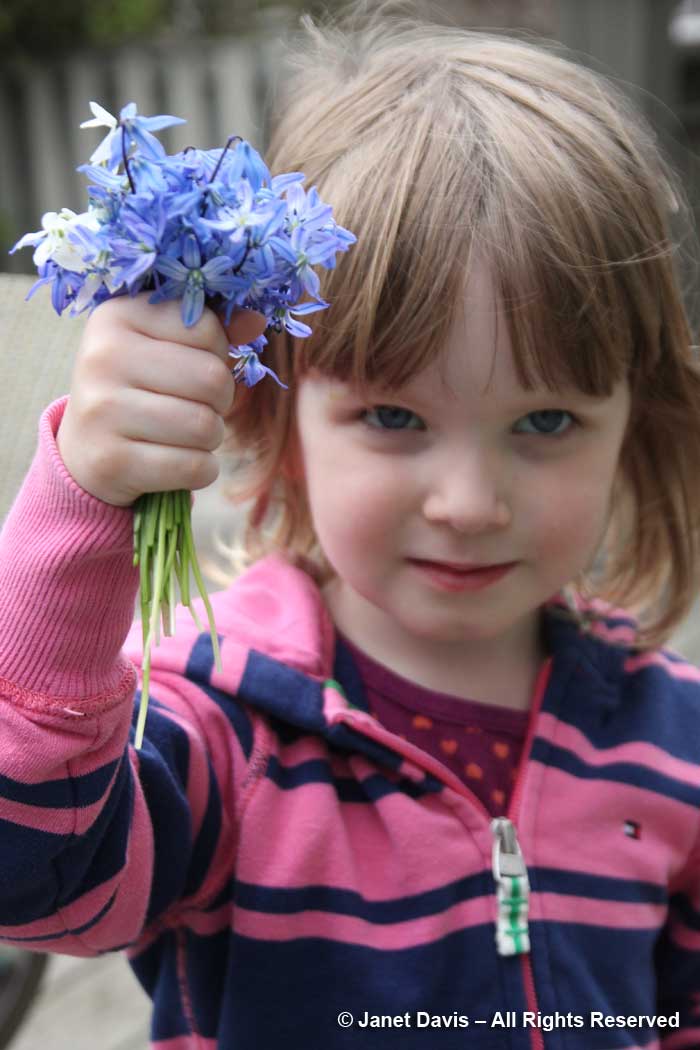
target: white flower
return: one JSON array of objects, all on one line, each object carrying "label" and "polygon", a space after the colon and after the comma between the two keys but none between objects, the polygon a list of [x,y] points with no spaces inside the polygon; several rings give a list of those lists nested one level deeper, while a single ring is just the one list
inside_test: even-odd
[{"label": "white flower", "polygon": [[92,304],[92,300],[103,284],[106,286],[112,296],[122,284],[115,276],[113,271],[106,269],[102,269],[94,273],[88,274],[72,305],[71,315],[77,315]]},{"label": "white flower", "polygon": [[69,239],[68,235],[72,227],[79,224],[96,230],[99,224],[96,216],[90,211],[79,215],[64,207],[60,212],[47,212],[42,217],[42,230],[27,234],[14,246],[13,251],[28,245],[37,245],[32,261],[38,268],[50,259],[65,269],[79,273],[88,269],[79,250]]},{"label": "white flower", "polygon": [[90,162],[94,164],[101,164],[109,161],[111,153],[113,139],[118,130],[118,119],[107,111],[96,102],[92,101],[88,104],[94,115],[93,119],[81,123],[80,128],[101,127],[108,127],[110,131],[90,157]]}]

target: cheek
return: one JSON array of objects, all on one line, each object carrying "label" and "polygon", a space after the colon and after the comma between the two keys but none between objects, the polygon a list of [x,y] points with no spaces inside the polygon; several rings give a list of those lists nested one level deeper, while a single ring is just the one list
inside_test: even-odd
[{"label": "cheek", "polygon": [[306,459],[306,481],[314,524],[321,543],[326,546],[372,543],[375,548],[381,540],[391,540],[396,534],[405,515],[406,486],[397,470],[386,470],[366,456],[356,457],[346,454],[340,457],[333,455],[332,449],[317,450]]},{"label": "cheek", "polygon": [[539,556],[553,560],[578,558],[583,566],[596,550],[604,534],[607,523],[610,500],[611,483],[607,479],[607,473],[602,466],[600,475],[594,471],[569,471],[558,477],[557,482],[548,484],[546,492],[531,491],[532,496],[530,525],[532,538]]}]

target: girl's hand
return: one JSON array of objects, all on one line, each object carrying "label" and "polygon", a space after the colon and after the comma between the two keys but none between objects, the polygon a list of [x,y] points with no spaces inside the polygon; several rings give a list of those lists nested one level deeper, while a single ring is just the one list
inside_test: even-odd
[{"label": "girl's hand", "polygon": [[232,407],[235,385],[230,369],[229,344],[246,344],[264,332],[266,320],[259,312],[236,310],[227,333],[217,315],[207,307],[194,327],[183,326],[180,302],[149,303],[147,291],[135,297],[118,297],[102,303],[88,319],[72,373],[70,396],[57,434],[57,445],[66,468],[80,487],[105,503],[127,507],[145,492],[202,489],[219,476],[219,464],[213,454],[225,437],[224,417]]}]

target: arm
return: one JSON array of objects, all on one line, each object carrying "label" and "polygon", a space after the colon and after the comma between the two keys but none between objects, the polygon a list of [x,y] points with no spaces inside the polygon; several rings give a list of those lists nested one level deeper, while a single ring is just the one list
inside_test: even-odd
[{"label": "arm", "polygon": [[[67,403],[64,397],[42,414],[37,454],[0,535],[0,702],[3,747],[0,751],[0,816],[3,822],[3,848],[0,854],[0,937],[17,945],[84,956],[134,943],[148,923],[162,917],[185,897],[196,903],[214,894],[230,869],[235,846],[235,813],[230,809],[246,770],[247,754],[231,724],[198,687],[179,676],[152,674],[152,699],[143,751],[135,752],[130,743],[138,671],[121,650],[133,618],[139,571],[132,567],[133,511],[105,503],[79,488],[64,466],[55,439]],[[236,724],[248,718],[241,709]]]}]

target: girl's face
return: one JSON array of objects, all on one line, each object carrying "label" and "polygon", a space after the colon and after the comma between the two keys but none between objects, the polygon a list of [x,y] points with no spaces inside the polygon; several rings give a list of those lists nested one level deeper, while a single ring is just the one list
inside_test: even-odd
[{"label": "girl's face", "polygon": [[[375,387],[371,401],[363,402],[350,384],[311,373],[301,380],[298,390],[298,431],[302,464],[316,536],[337,577],[326,587],[326,598],[337,625],[354,643],[398,672],[430,685],[430,667],[448,660],[467,675],[474,670],[524,664],[535,641],[541,605],[591,564],[605,531],[613,483],[631,406],[627,383],[620,383],[609,398],[591,398],[574,389],[563,394],[525,390],[518,385],[505,320],[498,314],[487,269],[474,269],[461,315],[453,327],[443,359],[434,361],[397,394]],[[478,566],[514,563],[506,574],[478,589],[455,587],[415,565],[416,559]]]}]

